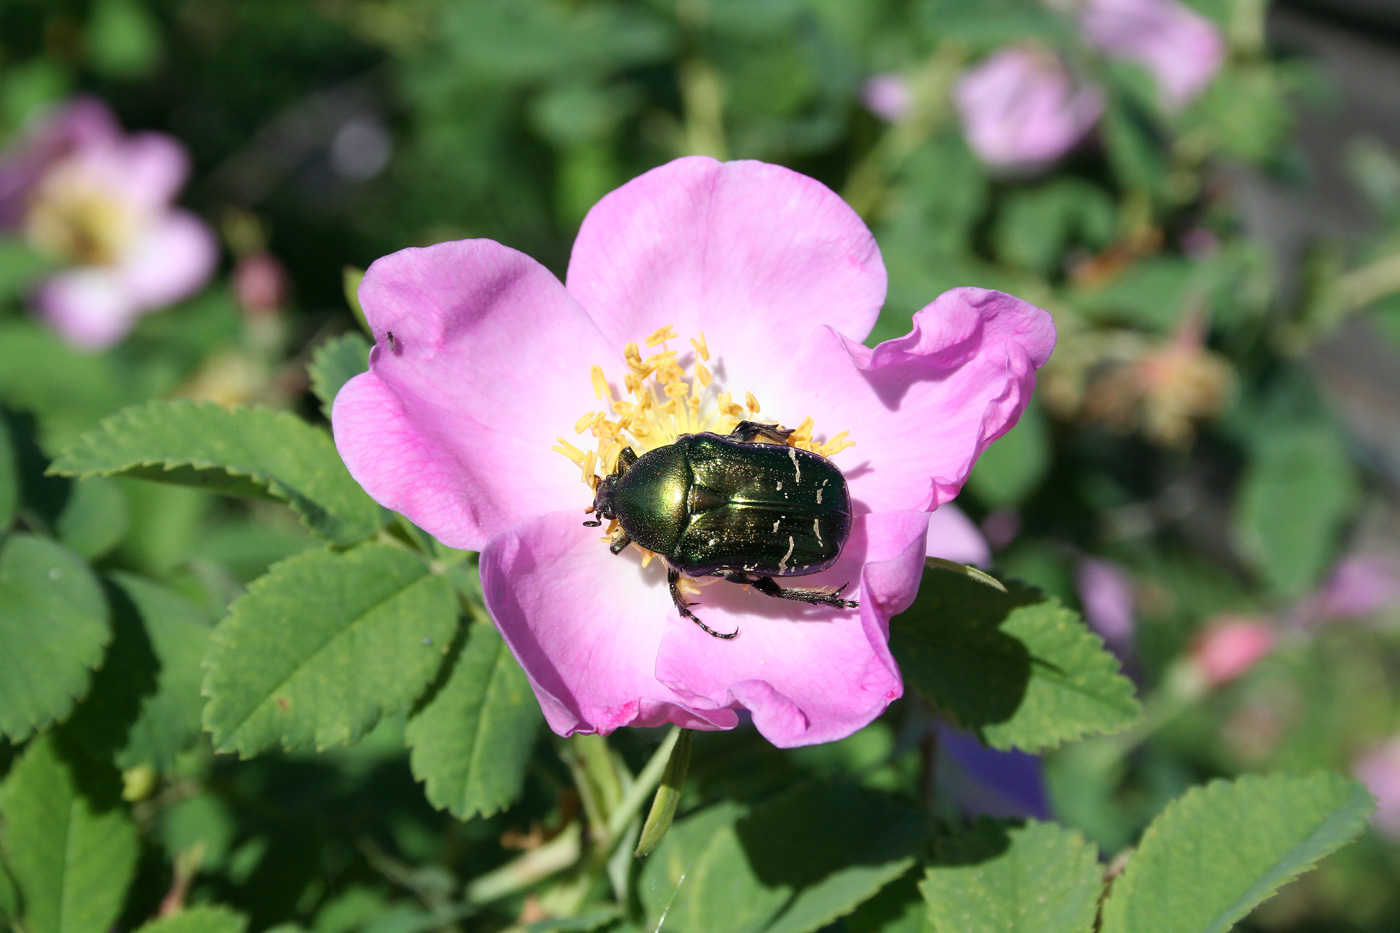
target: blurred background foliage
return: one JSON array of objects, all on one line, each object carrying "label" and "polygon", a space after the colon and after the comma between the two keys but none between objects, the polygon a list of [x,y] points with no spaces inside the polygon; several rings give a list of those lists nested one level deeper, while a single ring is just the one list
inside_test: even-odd
[{"label": "blurred background foliage", "polygon": [[[1400,624],[1400,103],[1375,104],[1379,88],[1400,86],[1400,21],[1364,3],[1267,9],[1261,0],[1192,1],[1223,37],[1227,54],[1207,87],[1182,107],[1166,107],[1145,68],[1097,52],[1062,8],[1012,0],[85,0],[0,0],[0,140],[18,140],[46,110],[81,92],[106,100],[126,128],[167,132],[187,146],[195,166],[181,201],[219,232],[223,259],[214,283],[98,355],[69,347],[29,314],[28,290],[49,268],[20,236],[0,240],[0,402],[27,490],[39,490],[25,517],[107,572],[134,571],[172,585],[207,626],[252,577],[313,543],[283,509],[124,480],[40,479],[46,459],[109,412],[145,398],[179,396],[271,404],[322,418],[304,374],[311,351],[354,326],[342,274],[403,246],[487,236],[535,256],[562,276],[577,225],[596,199],[633,176],[683,153],[780,162],[840,191],[872,225],[890,275],[889,301],[871,341],[906,333],[912,313],[950,286],[1006,289],[1054,312],[1061,340],[1024,422],[982,459],[958,504],[983,528],[998,568],[1083,607],[1140,685],[1149,718],[1132,733],[1068,746],[1044,759],[1051,813],[1112,853],[1130,843],[1166,802],[1209,777],[1275,769],[1358,769],[1382,800],[1376,830],[1271,901],[1245,929],[1386,931],[1400,925]],[[321,932],[499,928],[530,915],[531,904],[507,899],[468,919],[456,912],[460,887],[563,825],[568,772],[538,756],[517,807],[463,823],[432,809],[409,773],[398,719],[351,748],[232,761],[197,743],[173,761],[126,769],[126,790],[144,834],[138,885],[123,923],[133,926],[170,896],[235,905],[259,929],[290,920]],[[963,72],[1005,46],[1047,48],[1103,94],[1098,124],[1061,157],[1013,169],[988,167],[969,144],[950,95]],[[839,744],[779,754],[751,733],[697,736],[689,800],[758,797],[805,777],[856,769],[870,785],[921,796],[928,773],[906,701],[870,728]],[[896,112],[872,113],[869,81],[892,77],[906,98]],[[1255,632],[1253,647],[1214,662],[1212,637],[1225,630]],[[638,767],[654,739],[619,733],[614,745]],[[835,928],[881,930],[878,904]]]}]

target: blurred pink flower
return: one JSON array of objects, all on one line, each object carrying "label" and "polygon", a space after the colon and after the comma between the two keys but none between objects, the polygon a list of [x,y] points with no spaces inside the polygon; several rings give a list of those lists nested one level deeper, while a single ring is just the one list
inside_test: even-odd
[{"label": "blurred pink flower", "polygon": [[1366,753],[1355,762],[1354,775],[1365,784],[1376,799],[1377,808],[1372,815],[1372,822],[1379,832],[1393,840],[1400,840],[1400,735]]},{"label": "blurred pink flower", "polygon": [[142,315],[181,300],[207,283],[217,258],[217,247],[211,231],[194,215],[171,206],[189,171],[187,154],[175,139],[158,133],[124,134],[105,105],[93,99],[78,99],[54,113],[17,146],[0,157],[0,229],[23,233],[36,249],[63,268],[40,284],[34,297],[38,313],[72,345],[98,350],[119,341]]},{"label": "blurred pink flower", "polygon": [[232,274],[232,283],[235,295],[243,308],[251,314],[257,315],[274,313],[282,309],[287,300],[289,288],[286,269],[274,254],[263,251],[251,253],[240,258],[235,265]]},{"label": "blurred pink flower", "polygon": [[888,122],[898,122],[906,116],[913,103],[913,95],[906,78],[894,73],[881,73],[869,77],[863,84],[861,94],[862,101],[870,112]]},{"label": "blurred pink flower", "polygon": [[1226,614],[1214,619],[1198,637],[1191,648],[1191,660],[1207,687],[1213,688],[1221,686],[1242,675],[1273,650],[1277,637],[1274,627],[1258,618]]},{"label": "blurred pink flower", "polygon": [[990,563],[990,550],[987,541],[977,527],[962,511],[951,504],[945,504],[937,509],[930,518],[928,533],[928,555],[965,564],[984,566]]},{"label": "blurred pink flower", "polygon": [[[693,157],[658,167],[608,195],[584,218],[563,286],[538,262],[499,244],[481,239],[399,251],[372,264],[359,293],[376,340],[368,370],[343,387],[332,410],[336,443],[351,472],[372,496],[453,547],[479,550],[484,600],[557,733],[607,733],[626,725],[730,729],[747,709],[757,730],[778,746],[838,740],[866,724],[903,691],[888,645],[888,619],[913,601],[928,551],[929,512],[956,496],[979,452],[1016,423],[1055,340],[1049,314],[1004,293],[968,288],[951,290],[915,315],[912,334],[869,349],[862,345],[885,299],[886,273],[873,237],[857,215],[824,185],[778,166]],[[698,612],[715,631],[740,633],[732,642],[713,638],[677,613],[661,562],[631,546],[617,556],[584,521],[595,475],[609,472],[624,444],[644,453],[688,432],[721,431],[761,410],[764,417],[795,425],[807,448],[837,456],[847,430],[856,446],[839,457],[855,511],[850,538],[833,568],[802,580],[820,586],[848,585],[860,608],[845,610],[773,600],[722,581],[704,587]],[[571,430],[594,436],[597,449],[580,450],[562,437]]]},{"label": "blurred pink flower", "polygon": [[1225,56],[1225,44],[1219,30],[1207,19],[1176,0],[1083,0],[1077,7],[1080,24],[1088,41],[1110,56],[1142,65],[1151,73],[1158,87],[1164,106],[1178,110],[1207,87],[1221,66]]},{"label": "blurred pink flower", "polygon": [[1080,558],[1076,571],[1076,586],[1086,621],[1121,658],[1131,649],[1135,622],[1134,591],[1132,582],[1126,571],[1115,562],[1091,557]]},{"label": "blurred pink flower", "polygon": [[1338,563],[1319,592],[1304,605],[1303,612],[1307,619],[1365,619],[1388,607],[1400,605],[1400,567],[1393,558],[1377,554],[1359,554],[1347,557]]},{"label": "blurred pink flower", "polygon": [[1058,56],[1044,50],[1030,47],[1012,47],[1001,50],[961,75],[953,90],[953,98],[969,145],[984,162],[995,167],[1025,171],[1037,169],[1059,158],[1080,141],[1097,122],[1103,110],[1103,94],[1095,87],[1077,85]]}]

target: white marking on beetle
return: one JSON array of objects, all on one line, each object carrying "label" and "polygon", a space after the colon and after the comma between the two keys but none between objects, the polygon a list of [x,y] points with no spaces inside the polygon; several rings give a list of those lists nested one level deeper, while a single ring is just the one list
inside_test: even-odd
[{"label": "white marking on beetle", "polygon": [[816,502],[819,506],[822,503],[823,489],[819,487],[816,493]]},{"label": "white marking on beetle", "polygon": [[776,485],[776,490],[781,491],[783,485],[781,481],[778,481]]},{"label": "white marking on beetle", "polygon": [[796,448],[792,447],[788,447],[789,456],[794,466],[796,474],[795,479],[796,482],[800,483],[800,464],[796,452]]},{"label": "white marking on beetle", "polygon": [[718,538],[711,538],[708,542],[708,546],[712,547],[716,546],[718,542]]},{"label": "white marking on beetle", "polygon": [[779,520],[775,520],[773,524],[772,531],[777,532],[780,526],[781,518]]},{"label": "white marking on beetle", "polygon": [[794,537],[789,535],[789,546],[784,556],[780,561],[778,567],[778,575],[781,576],[787,573],[787,562],[791,557],[795,548],[795,542]]},{"label": "white marking on beetle", "polygon": [[818,545],[823,546],[819,525],[819,518],[814,518],[814,524],[813,526]]}]

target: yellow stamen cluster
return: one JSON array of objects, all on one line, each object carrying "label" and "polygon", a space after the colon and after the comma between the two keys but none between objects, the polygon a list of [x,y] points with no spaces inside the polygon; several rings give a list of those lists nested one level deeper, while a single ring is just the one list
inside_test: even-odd
[{"label": "yellow stamen cluster", "polygon": [[[584,451],[561,436],[553,448],[580,467],[582,480],[592,488],[599,473],[606,475],[614,471],[620,452],[628,446],[639,455],[674,442],[682,435],[706,432],[729,434],[741,420],[758,420],[761,404],[751,391],[741,406],[728,391],[720,390],[706,364],[712,357],[703,333],[688,341],[694,352],[689,375],[679,360],[679,352],[665,348],[669,341],[678,339],[673,326],[666,326],[649,335],[643,342],[648,349],[661,348],[645,357],[636,342],[627,344],[624,350],[623,396],[616,399],[600,365],[592,366],[591,379],[595,399],[604,403],[604,410],[587,412],[574,423],[574,434],[592,433],[597,449]],[[854,445],[844,430],[824,443],[817,443],[813,438],[814,419],[808,416],[795,428],[786,443],[828,457]]]}]

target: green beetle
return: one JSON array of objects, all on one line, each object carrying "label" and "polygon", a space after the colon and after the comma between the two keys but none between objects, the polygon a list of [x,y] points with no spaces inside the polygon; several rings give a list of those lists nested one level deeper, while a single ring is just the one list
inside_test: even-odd
[{"label": "green beetle", "polygon": [[616,519],[619,526],[610,548],[615,555],[634,542],[666,559],[671,597],[680,612],[714,637],[728,639],[738,634],[715,632],[697,618],[678,586],[682,574],[693,577],[712,576],[750,586],[768,596],[842,608],[856,608],[857,602],[840,598],[845,585],[834,590],[821,587],[782,587],[772,579],[817,573],[830,567],[839,557],[850,534],[852,511],[846,480],[838,468],[823,456],[785,444],[791,430],[744,420],[727,436],[710,433],[683,435],[673,443],[638,456],[629,447],[620,453],[615,471],[597,484],[592,511],[598,518],[584,524],[598,527],[603,519]]}]

